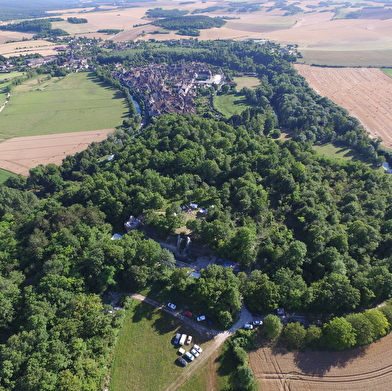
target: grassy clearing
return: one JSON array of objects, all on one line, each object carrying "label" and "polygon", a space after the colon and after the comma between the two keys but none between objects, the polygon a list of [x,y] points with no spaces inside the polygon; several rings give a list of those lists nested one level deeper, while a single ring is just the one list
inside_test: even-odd
[{"label": "grassy clearing", "polygon": [[231,94],[217,95],[214,98],[214,108],[222,114],[223,116],[228,117],[240,113],[249,106],[246,102],[246,100],[244,96],[240,94],[230,93]]},{"label": "grassy clearing", "polygon": [[349,149],[350,148],[338,147],[331,144],[324,144],[322,145],[314,145],[313,148],[317,153],[333,158],[339,158],[348,161],[359,161],[366,164],[370,167],[374,169],[382,169],[363,159],[361,155],[356,152]]},{"label": "grassy clearing", "polygon": [[0,183],[2,183],[7,179],[12,176],[16,177],[17,175],[8,171],[1,169],[0,170]]},{"label": "grassy clearing", "polygon": [[11,79],[16,77],[24,75],[24,73],[22,72],[11,72],[9,73],[0,73],[0,81],[7,79]]},{"label": "grassy clearing", "polygon": [[217,360],[218,362],[218,378],[219,390],[232,390],[234,382],[234,374],[236,370],[235,360],[229,348],[227,341],[222,348],[219,356]]},{"label": "grassy clearing", "polygon": [[121,93],[102,83],[91,73],[75,73],[61,79],[53,78],[49,80],[42,75],[27,81],[13,90],[9,105],[0,113],[1,121],[0,138],[5,138],[63,133],[68,132],[77,132],[90,130],[107,129],[120,125],[127,112],[126,103]]},{"label": "grassy clearing", "polygon": [[177,354],[177,348],[173,346],[172,339],[177,332],[193,335],[196,343],[200,343],[191,327],[182,324],[178,319],[143,302],[133,301],[131,308],[127,313],[125,320],[116,345],[109,389],[113,391],[153,391],[165,389],[182,373],[183,368],[176,364]]},{"label": "grassy clearing", "polygon": [[236,77],[232,79],[237,85],[237,89],[238,91],[245,87],[247,87],[253,89],[259,86],[260,84],[259,79],[256,77]]},{"label": "grassy clearing", "polygon": [[207,367],[205,367],[202,371],[198,372],[193,375],[181,386],[176,390],[178,391],[195,391],[208,390],[207,385]]},{"label": "grassy clearing", "polygon": [[392,68],[385,68],[380,70],[387,75],[387,76],[392,77]]}]

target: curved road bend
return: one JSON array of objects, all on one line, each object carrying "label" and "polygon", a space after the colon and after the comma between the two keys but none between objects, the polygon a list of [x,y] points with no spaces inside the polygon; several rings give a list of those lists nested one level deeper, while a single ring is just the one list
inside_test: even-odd
[{"label": "curved road bend", "polygon": [[242,307],[239,319],[229,330],[221,331],[220,332],[212,330],[200,324],[198,324],[181,314],[157,302],[139,294],[129,294],[129,296],[137,300],[145,302],[158,308],[180,319],[189,324],[194,328],[203,333],[213,338],[213,343],[211,344],[203,350],[202,354],[189,365],[185,367],[183,372],[170,386],[165,389],[165,391],[174,391],[184,383],[191,375],[204,366],[212,355],[224,342],[228,338],[244,325],[244,324],[253,320],[253,318],[245,306]]}]

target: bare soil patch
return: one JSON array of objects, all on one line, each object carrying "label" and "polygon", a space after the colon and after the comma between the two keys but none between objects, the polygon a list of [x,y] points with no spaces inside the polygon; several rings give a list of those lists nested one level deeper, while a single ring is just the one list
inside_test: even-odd
[{"label": "bare soil patch", "polygon": [[72,155],[85,149],[94,141],[98,142],[104,140],[113,129],[103,129],[90,131],[38,136],[13,138],[0,143],[0,168],[4,169],[8,171],[26,176],[29,174],[29,169],[33,168],[40,164],[46,165],[52,163],[60,165],[63,159],[68,155]]},{"label": "bare soil patch", "polygon": [[389,127],[392,122],[392,79],[378,69],[372,68],[333,68],[313,67],[306,65],[297,64],[295,67],[301,75],[305,77],[310,85],[317,93],[330,99],[347,110],[351,116],[358,118],[371,137],[375,138],[380,137],[383,139],[382,145],[389,148],[392,148],[392,129]]},{"label": "bare soil patch", "polygon": [[392,372],[392,334],[367,347],[341,352],[289,352],[284,349],[262,348],[250,354],[250,364],[261,385],[262,391],[278,391],[282,390],[299,391],[321,391],[325,390],[358,391],[364,390],[381,391],[391,390]]}]

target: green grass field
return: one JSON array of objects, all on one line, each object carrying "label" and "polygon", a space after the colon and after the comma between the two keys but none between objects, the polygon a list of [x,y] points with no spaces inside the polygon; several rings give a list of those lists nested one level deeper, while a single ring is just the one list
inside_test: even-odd
[{"label": "green grass field", "polygon": [[1,169],[0,170],[0,183],[2,183],[7,179],[12,176],[15,176],[16,178],[17,175],[8,171]]},{"label": "green grass field", "polygon": [[42,76],[28,81],[13,90],[9,105],[0,113],[1,128],[0,133],[0,138],[6,138],[63,133],[68,132],[77,132],[90,130],[109,129],[121,124],[122,120],[127,114],[127,107],[121,92],[115,90],[103,84],[91,73],[72,73],[61,79],[53,78],[49,80]]},{"label": "green grass field", "polygon": [[153,391],[162,390],[173,383],[184,369],[176,364],[177,354],[177,348],[172,344],[172,340],[177,332],[194,335],[195,343],[202,343],[190,327],[185,325],[176,318],[149,305],[141,302],[133,301],[131,308],[127,312],[115,349],[109,390],[114,391]]},{"label": "green grass field", "polygon": [[231,93],[230,94],[218,95],[214,96],[214,108],[222,114],[223,116],[228,117],[240,113],[249,106],[246,102],[245,96],[239,94]]},{"label": "green grass field", "polygon": [[251,88],[255,88],[260,85],[259,79],[256,77],[234,77],[233,80],[237,85],[237,89],[239,92],[242,88],[246,87]]},{"label": "green grass field", "polygon": [[387,76],[392,77],[392,68],[385,68],[380,70],[387,75]]},{"label": "green grass field", "polygon": [[25,73],[21,72],[11,72],[9,73],[0,73],[0,81],[7,79],[11,79],[15,77],[21,76]]},{"label": "green grass field", "polygon": [[337,147],[331,144],[324,144],[322,145],[314,145],[313,148],[317,153],[333,158],[338,158],[349,161],[360,161],[366,164],[373,169],[377,169],[381,170],[381,168],[374,165],[363,159],[360,154],[347,148]]}]

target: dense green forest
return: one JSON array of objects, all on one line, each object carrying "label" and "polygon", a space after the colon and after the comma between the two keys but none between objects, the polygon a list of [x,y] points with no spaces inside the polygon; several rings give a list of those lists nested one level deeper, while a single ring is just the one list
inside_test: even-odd
[{"label": "dense green forest", "polygon": [[146,11],[146,16],[150,18],[159,18],[176,17],[180,17],[185,15],[189,13],[189,11],[176,9],[165,10],[161,8],[153,8],[155,9],[150,9]]},{"label": "dense green forest", "polygon": [[[239,115],[224,120],[211,115],[197,116],[170,114],[154,118],[140,131],[140,119],[132,109],[129,96],[130,111],[121,128],[101,143],[94,143],[86,150],[66,158],[61,166],[51,164],[31,169],[29,178],[11,177],[0,188],[0,300],[3,310],[0,316],[0,390],[30,391],[55,390],[100,390],[106,378],[117,328],[121,327],[122,311],[111,311],[102,302],[110,302],[109,291],[132,292],[155,287],[163,297],[178,297],[178,303],[209,315],[218,328],[228,328],[236,318],[243,298],[250,311],[268,313],[281,306],[291,311],[342,315],[331,320],[322,329],[313,327],[305,331],[298,324],[282,331],[295,347],[302,346],[294,336],[301,334],[304,341],[320,341],[322,331],[324,345],[338,349],[364,344],[385,334],[389,329],[392,318],[390,307],[358,315],[346,313],[367,308],[391,297],[392,288],[392,178],[359,162],[348,162],[319,156],[312,148],[313,143],[332,141],[357,149],[376,164],[381,164],[377,142],[369,139],[358,122],[330,101],[317,95],[293,69],[291,57],[281,56],[278,45],[231,42],[194,42],[194,47],[171,43],[158,45],[143,43],[124,53],[113,52],[99,57],[97,71],[102,80],[120,87],[111,64],[120,61],[129,66],[156,62],[201,61],[224,68],[229,79],[241,70],[255,72],[260,79],[260,87],[242,92],[252,106]],[[113,232],[124,232],[123,224],[129,216],[143,214],[145,227],[151,236],[164,238],[186,222],[181,207],[191,202],[206,208],[208,213],[186,221],[195,245],[212,249],[216,255],[240,263],[242,271],[235,275],[230,268],[212,265],[202,271],[200,278],[189,277],[188,269],[175,269],[173,255],[140,231],[132,231],[119,240],[110,240]],[[276,129],[292,131],[293,139],[283,142],[268,136]],[[276,317],[270,316],[265,322],[269,338],[276,338]],[[200,90],[200,94],[216,92],[214,86]],[[340,344],[337,336],[348,336]],[[360,330],[369,330],[368,338]]]},{"label": "dense green forest", "polygon": [[190,15],[192,16],[174,17],[168,17],[164,19],[158,19],[151,24],[158,26],[171,30],[178,30],[182,28],[204,29],[208,29],[216,27],[221,27],[227,22],[221,18],[217,17],[212,18],[208,16],[202,15]]},{"label": "dense green forest", "polygon": [[50,18],[48,19],[42,19],[28,20],[17,23],[12,23],[0,26],[0,30],[6,30],[24,32],[29,32],[33,31],[38,33],[33,38],[41,38],[50,36],[54,36],[69,35],[67,32],[61,29],[52,29],[51,21],[60,21],[64,19],[58,18]]},{"label": "dense green forest", "polygon": [[68,16],[67,21],[70,23],[75,24],[79,24],[88,23],[88,20],[85,18],[69,17]]}]

